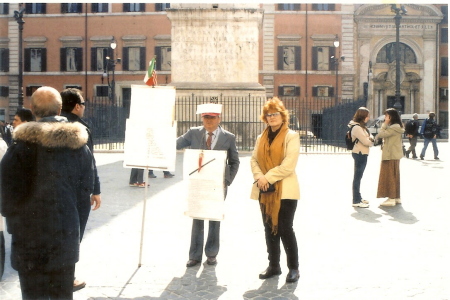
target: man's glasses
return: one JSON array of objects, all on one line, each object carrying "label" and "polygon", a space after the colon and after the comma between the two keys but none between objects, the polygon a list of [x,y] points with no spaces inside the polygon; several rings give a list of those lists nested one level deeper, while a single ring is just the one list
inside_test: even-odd
[{"label": "man's glasses", "polygon": [[267,114],[266,115],[267,118],[273,117],[277,117],[276,116],[280,115],[280,112],[275,112],[277,113]]},{"label": "man's glasses", "polygon": [[85,106],[85,102],[81,102],[77,104],[81,105]]}]

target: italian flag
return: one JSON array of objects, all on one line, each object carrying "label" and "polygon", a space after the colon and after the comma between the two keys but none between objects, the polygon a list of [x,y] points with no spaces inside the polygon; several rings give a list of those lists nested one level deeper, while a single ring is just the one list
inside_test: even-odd
[{"label": "italian flag", "polygon": [[156,61],[154,57],[150,62],[149,65],[147,72],[144,79],[144,83],[148,85],[149,86],[153,86],[157,85],[157,78],[155,69],[156,65]]}]

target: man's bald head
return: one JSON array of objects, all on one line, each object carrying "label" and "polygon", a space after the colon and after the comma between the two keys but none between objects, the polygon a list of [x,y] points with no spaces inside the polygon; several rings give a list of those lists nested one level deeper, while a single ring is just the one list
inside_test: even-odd
[{"label": "man's bald head", "polygon": [[50,116],[55,116],[60,114],[62,106],[62,101],[60,93],[55,89],[51,87],[45,86],[39,88],[32,94],[31,101],[31,109],[33,113],[36,117],[38,119]]}]

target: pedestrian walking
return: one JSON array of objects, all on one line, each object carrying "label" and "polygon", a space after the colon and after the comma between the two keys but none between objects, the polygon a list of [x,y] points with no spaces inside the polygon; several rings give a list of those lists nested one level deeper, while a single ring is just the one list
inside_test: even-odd
[{"label": "pedestrian walking", "polygon": [[129,186],[132,187],[136,187],[145,188],[146,181],[145,183],[144,178],[144,169],[136,168],[132,168],[130,173]]},{"label": "pedestrian walking", "polygon": [[424,145],[420,155],[421,160],[424,160],[424,157],[428,146],[431,141],[433,147],[434,157],[435,160],[439,160],[439,156],[438,158],[439,153],[436,140],[437,136],[439,133],[439,127],[436,122],[434,118],[435,118],[435,114],[434,112],[430,112],[429,114],[429,118],[424,121],[422,125],[420,134],[424,137]]},{"label": "pedestrian walking", "polygon": [[382,198],[386,197],[389,198],[380,205],[382,206],[394,206],[397,204],[401,204],[400,193],[400,159],[404,156],[403,151],[402,136],[404,132],[403,124],[399,114],[394,108],[390,108],[385,111],[385,120],[379,132],[375,138],[376,139],[383,138],[382,151],[382,158],[378,185],[377,198]]},{"label": "pedestrian walking", "polygon": [[[69,122],[77,122],[81,124],[85,127],[88,134],[88,141],[87,145],[92,154],[94,153],[94,145],[91,131],[87,123],[81,118],[84,116],[86,105],[85,101],[80,90],[75,88],[69,88],[61,91],[62,105],[62,111],[61,115],[67,118]],[[97,210],[101,205],[101,198],[100,181],[95,161],[94,157],[94,189],[90,201],[90,205],[93,206],[92,210]],[[73,288],[74,291],[80,290],[86,286],[86,282],[84,280],[74,279]],[[80,242],[83,236],[85,228],[83,227],[80,232]],[[86,224],[88,220],[81,220],[81,224]],[[89,214],[85,216],[88,218]]]},{"label": "pedestrian walking", "polygon": [[370,114],[368,109],[364,107],[360,107],[355,113],[352,120],[349,122],[348,126],[351,131],[351,137],[354,144],[352,151],[352,157],[354,161],[354,174],[352,186],[353,207],[360,207],[365,208],[369,207],[369,201],[362,199],[360,188],[362,178],[367,164],[370,147],[374,146],[372,136],[367,129],[366,125],[370,118]]},{"label": "pedestrian walking", "polygon": [[410,120],[406,123],[405,128],[405,132],[409,140],[410,146],[406,152],[406,156],[408,159],[411,152],[412,154],[412,158],[415,159],[417,158],[415,147],[416,149],[416,147],[419,134],[419,127],[420,127],[418,119],[418,115],[419,114],[415,113],[413,115],[413,119]]},{"label": "pedestrian walking", "polygon": [[274,97],[264,104],[260,118],[267,126],[263,132],[257,138],[250,162],[254,180],[251,193],[251,199],[259,200],[265,233],[269,264],[266,270],[259,275],[259,279],[266,279],[281,274],[280,259],[280,240],[282,241],[287,257],[287,264],[289,271],[286,278],[286,282],[297,282],[300,276],[299,269],[298,247],[293,225],[294,217],[297,205],[297,201],[300,197],[298,179],[295,171],[298,159],[300,147],[299,134],[289,129],[289,112],[278,98]]},{"label": "pedestrian walking", "polygon": [[[178,150],[188,147],[192,149],[219,150],[227,150],[227,157],[225,171],[224,193],[226,198],[227,186],[231,185],[238,171],[240,162],[236,145],[236,139],[235,135],[223,129],[220,125],[222,109],[222,104],[204,104],[199,106],[197,111],[201,112],[203,126],[195,127],[190,128],[186,133],[177,138],[176,146]],[[203,254],[204,236],[204,220],[197,219],[193,219],[191,237],[191,242],[189,252],[189,259],[186,266],[191,268],[201,262]],[[217,257],[220,246],[220,221],[215,221],[209,220],[209,229],[206,244],[204,249],[207,257],[207,265],[213,265],[217,264]]]},{"label": "pedestrian walking", "polygon": [[8,231],[11,235],[11,263],[13,268],[18,271],[22,295],[22,299],[73,299],[73,288],[75,265],[79,258],[79,248],[81,233],[90,211],[90,196],[93,191],[94,181],[93,157],[87,145],[88,135],[85,127],[78,123],[69,123],[65,117],[59,116],[62,105],[60,93],[52,87],[41,87],[34,92],[31,98],[31,109],[38,122],[29,122],[16,127],[14,134],[14,143],[7,151],[1,162],[1,188],[2,192],[1,213],[5,216]]}]

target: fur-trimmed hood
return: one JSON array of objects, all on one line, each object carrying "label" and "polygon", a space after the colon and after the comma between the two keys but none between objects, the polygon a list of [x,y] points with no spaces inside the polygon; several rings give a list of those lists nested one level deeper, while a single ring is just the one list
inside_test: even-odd
[{"label": "fur-trimmed hood", "polygon": [[16,127],[13,134],[13,140],[18,141],[22,141],[30,143],[38,144],[44,147],[51,148],[63,148],[78,149],[86,145],[88,138],[88,133],[85,127],[79,123],[57,122],[27,122]]}]

